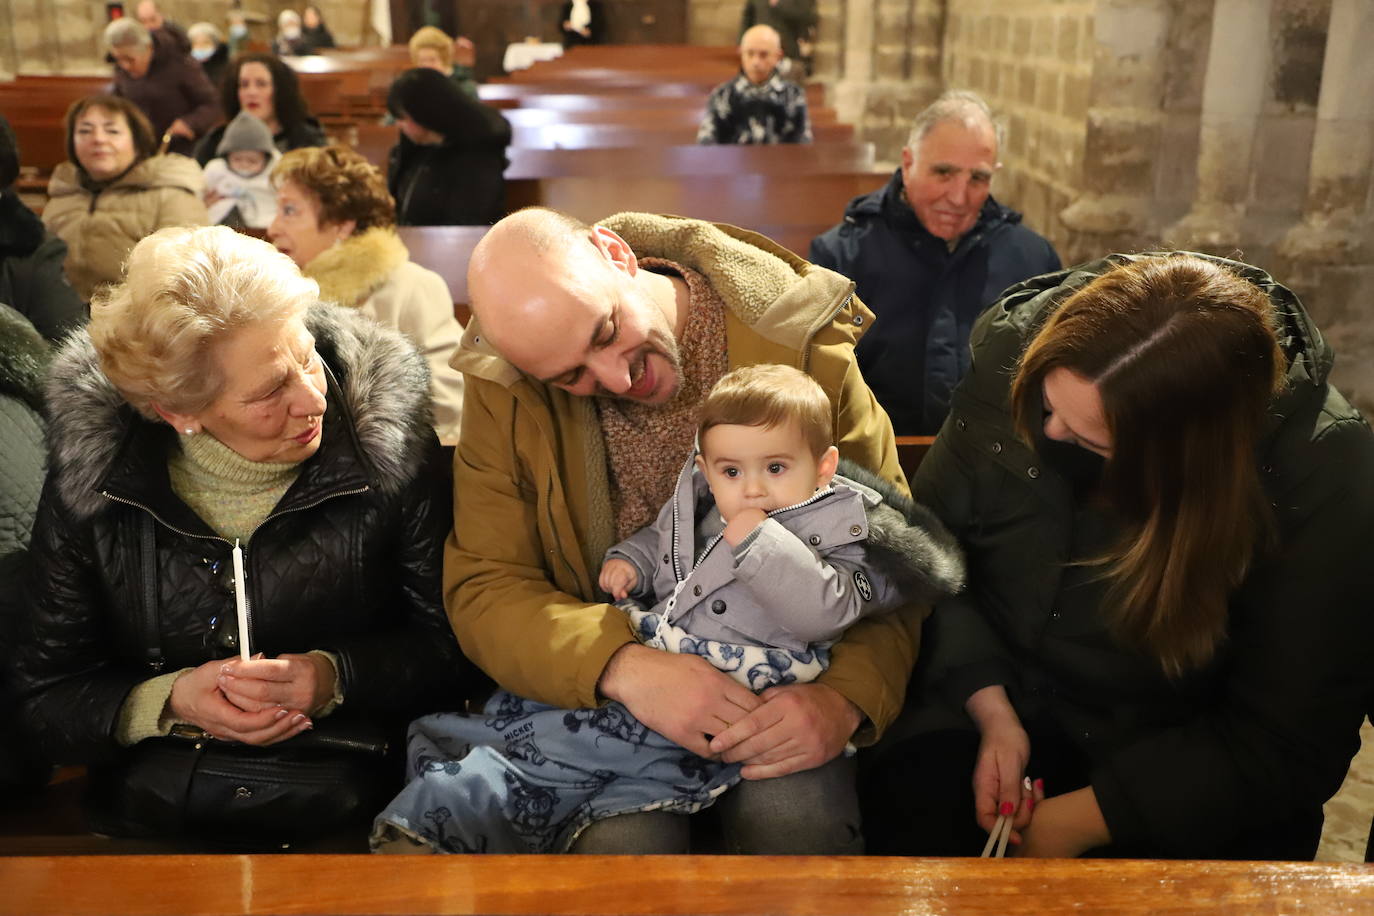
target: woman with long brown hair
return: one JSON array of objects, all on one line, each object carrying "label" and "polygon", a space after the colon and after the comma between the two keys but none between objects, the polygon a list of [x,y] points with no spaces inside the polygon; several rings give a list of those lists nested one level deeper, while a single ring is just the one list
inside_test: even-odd
[{"label": "woman with long brown hair", "polygon": [[973,855],[1004,814],[1020,855],[1311,858],[1320,835],[1323,803],[1342,783],[1374,688],[1371,540],[1374,535],[1374,438],[1362,417],[1327,382],[1333,355],[1294,294],[1248,265],[1185,253],[1113,257],[1016,286],[982,316],[972,338],[973,369],[957,391],[949,418],[915,477],[913,492],[949,524],[968,552],[970,588],[934,609],[906,713],[870,759],[863,785],[869,852]]}]

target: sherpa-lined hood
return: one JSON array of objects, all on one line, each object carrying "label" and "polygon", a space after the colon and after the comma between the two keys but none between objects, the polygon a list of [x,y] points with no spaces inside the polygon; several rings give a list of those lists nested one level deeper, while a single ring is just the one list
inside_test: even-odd
[{"label": "sherpa-lined hood", "polygon": [[[307,312],[306,322],[330,371],[329,410],[340,409],[340,419],[350,426],[369,484],[390,495],[400,491],[417,474],[431,430],[428,370],[422,358],[402,336],[350,311],[320,303]],[[99,359],[86,328],[72,333],[55,358],[47,387],[51,416],[49,435],[52,468],[61,500],[79,517],[90,517],[111,505],[99,490],[138,431],[154,424],[137,416],[100,368]]]}]

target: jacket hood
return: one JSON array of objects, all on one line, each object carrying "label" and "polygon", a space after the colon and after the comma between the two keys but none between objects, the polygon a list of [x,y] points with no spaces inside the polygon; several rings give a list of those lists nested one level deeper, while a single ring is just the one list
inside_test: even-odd
[{"label": "jacket hood", "polygon": [[263,121],[244,109],[229,122],[215,151],[217,156],[226,156],[229,152],[256,151],[271,155],[277,152],[271,132]]},{"label": "jacket hood", "polygon": [[379,287],[384,284],[392,272],[409,258],[408,251],[395,230],[389,227],[376,227],[350,237],[319,254],[302,269],[303,274],[319,283],[321,300],[352,308],[359,307]]},{"label": "jacket hood", "polygon": [[11,188],[0,192],[0,258],[14,256],[25,257],[33,253],[45,239],[45,229],[39,217],[23,203]]},{"label": "jacket hood", "polygon": [[[402,336],[352,311],[321,303],[311,307],[305,320],[333,374],[328,397],[338,396],[371,484],[388,495],[399,492],[418,472],[432,432],[429,399],[429,372],[421,356]],[[96,515],[110,504],[98,491],[136,426],[150,424],[135,413],[100,368],[100,361],[86,328],[71,333],[53,360],[46,395],[50,406],[49,448],[52,473],[60,498],[75,514],[84,518]]]},{"label": "jacket hood", "polygon": [[[905,190],[900,166],[884,187],[852,199],[846,207],[844,218],[850,222],[886,216],[899,228],[928,234],[905,197]],[[988,230],[1002,224],[1015,224],[1021,222],[1022,216],[1019,212],[998,202],[993,196],[989,195],[980,212],[978,221],[968,235]]]},{"label": "jacket hood", "polygon": [[[766,338],[794,350],[804,350],[811,338],[830,321],[854,290],[853,282],[833,271],[813,265],[758,233],[723,224],[673,216],[623,212],[597,222],[621,236],[638,258],[651,257],[671,260],[704,275],[735,317]],[[481,334],[478,320],[470,320],[456,368],[508,385],[519,379],[520,373],[489,346]]]},{"label": "jacket hood", "polygon": [[[931,511],[915,503],[878,475],[847,459],[841,459],[838,473],[832,478],[831,489],[841,498],[853,492],[861,501],[868,524],[868,535],[864,541],[865,555],[876,572],[895,584],[907,600],[929,603],[959,592],[965,583],[965,564],[962,550],[957,540]],[[682,510],[678,514],[683,524],[692,525],[704,510],[714,505],[705,476],[695,467],[695,452],[681,470],[674,496]],[[684,511],[694,504],[696,512]]]},{"label": "jacket hood", "polygon": [[6,304],[0,303],[0,394],[16,397],[37,411],[43,411],[43,381],[51,354],[48,345],[27,318]]},{"label": "jacket hood", "polygon": [[[102,192],[117,188],[124,190],[153,190],[163,188],[181,189],[193,194],[198,198],[204,194],[204,178],[200,167],[193,159],[177,154],[164,154],[150,157],[138,163],[104,188]],[[49,184],[48,193],[51,198],[78,194],[87,195],[91,193],[80,181],[85,172],[71,162],[63,162],[55,167]]]},{"label": "jacket hood", "polygon": [[1008,289],[1002,300],[990,307],[979,320],[970,341],[976,363],[999,367],[999,371],[984,376],[997,390],[980,386],[974,396],[989,402],[1002,403],[1019,357],[1036,332],[1063,301],[1114,266],[1146,258],[1172,254],[1185,254],[1218,264],[1257,286],[1269,297],[1278,322],[1280,345],[1288,361],[1285,387],[1271,404],[1271,429],[1281,425],[1284,418],[1295,415],[1299,405],[1325,389],[1334,361],[1334,353],[1295,294],[1262,270],[1237,261],[1194,252],[1159,252],[1136,254],[1115,254],[1074,268],[1032,278]]}]

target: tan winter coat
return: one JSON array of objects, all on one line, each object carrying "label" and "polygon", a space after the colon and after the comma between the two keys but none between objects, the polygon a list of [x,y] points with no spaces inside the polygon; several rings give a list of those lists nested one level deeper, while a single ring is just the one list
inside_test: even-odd
[{"label": "tan winter coat", "polygon": [[100,286],[122,280],[124,261],[136,243],[159,229],[175,226],[202,226],[210,224],[202,198],[204,180],[197,162],[181,155],[160,155],[142,161],[100,192],[94,194],[81,185],[81,173],[71,161],[56,166],[48,187],[49,199],[42,215],[45,225],[67,244],[66,274],[73,287],[87,301]]},{"label": "tan winter coat", "polygon": [[435,429],[442,443],[450,446],[458,441],[463,401],[463,375],[449,364],[459,346],[463,328],[455,318],[452,297],[446,282],[437,274],[410,261],[407,248],[393,229],[378,227],[348,238],[318,255],[302,269],[304,274],[320,283],[321,299],[359,310],[371,318],[406,335],[423,354],[431,374]]},{"label": "tan winter coat", "polygon": [[[468,376],[467,424],[455,458],[455,532],[445,548],[444,595],[449,617],[465,653],[503,687],[525,697],[566,708],[600,705],[596,685],[610,656],[633,639],[625,613],[606,603],[596,584],[602,557],[615,541],[606,458],[593,399],[573,396],[524,375],[492,349],[473,319],[455,363]],[[728,367],[768,363],[791,364],[812,374],[831,398],[840,455],[868,468],[906,492],[890,422],[862,380],[853,347],[872,322],[872,314],[853,294],[854,285],[839,274],[813,266],[756,233],[695,220],[630,213],[600,221],[625,239],[638,257],[664,257],[702,273],[725,302]],[[819,680],[852,701],[867,717],[854,742],[871,743],[900,711],[928,606],[916,604],[854,624],[833,648],[831,666]]]}]

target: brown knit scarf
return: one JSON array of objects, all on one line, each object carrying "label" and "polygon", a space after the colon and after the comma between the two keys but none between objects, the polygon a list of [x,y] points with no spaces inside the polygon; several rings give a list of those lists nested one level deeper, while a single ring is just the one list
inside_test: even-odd
[{"label": "brown knit scarf", "polygon": [[715,383],[725,374],[727,367],[724,303],[701,274],[665,259],[640,258],[640,268],[680,275],[688,287],[688,317],[679,343],[683,378],[677,394],[667,405],[645,405],[617,398],[597,398],[596,404],[606,448],[617,540],[622,540],[652,522],[672,493],[680,470],[693,450],[700,405]]}]

